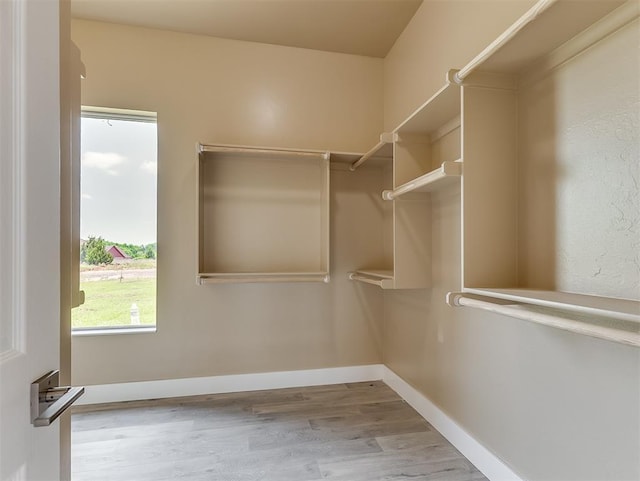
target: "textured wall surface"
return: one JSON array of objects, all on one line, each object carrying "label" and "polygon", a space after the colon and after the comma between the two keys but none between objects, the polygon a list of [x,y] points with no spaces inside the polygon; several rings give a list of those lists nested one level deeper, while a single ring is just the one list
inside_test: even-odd
[{"label": "textured wall surface", "polygon": [[613,297],[640,299],[640,93],[637,73],[640,69],[638,20],[576,58],[555,73],[527,87],[520,97],[522,139],[521,146],[521,189],[525,195],[521,211],[521,238],[527,241],[521,255],[522,272],[521,283],[535,288],[538,284],[560,290]]}]

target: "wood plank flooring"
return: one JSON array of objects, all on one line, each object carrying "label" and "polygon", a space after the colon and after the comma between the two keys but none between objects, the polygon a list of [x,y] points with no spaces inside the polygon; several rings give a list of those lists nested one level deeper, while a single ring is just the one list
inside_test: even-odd
[{"label": "wood plank flooring", "polygon": [[429,424],[381,381],[337,385],[191,397],[75,408],[72,417],[72,481],[156,481],[179,480],[204,481],[308,481],[323,479],[338,481],[416,480],[478,481],[487,479]]}]

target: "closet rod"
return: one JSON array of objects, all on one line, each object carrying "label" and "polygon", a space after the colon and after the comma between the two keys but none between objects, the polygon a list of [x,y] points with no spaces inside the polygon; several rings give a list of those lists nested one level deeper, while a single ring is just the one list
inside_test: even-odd
[{"label": "closet rod", "polygon": [[199,144],[198,149],[199,153],[205,153],[209,152],[220,153],[226,152],[235,153],[260,154],[298,156],[304,156],[320,158],[326,160],[328,160],[330,156],[329,152],[319,151],[303,151],[287,149],[255,148],[227,145],[217,145]]},{"label": "closet rod", "polygon": [[640,347],[640,332],[632,332],[621,329],[590,324],[586,322],[559,317],[549,314],[527,310],[524,306],[516,304],[500,304],[465,296],[464,293],[454,292],[449,292],[446,297],[447,304],[452,307],[472,307],[504,315],[553,327],[575,333],[636,347]]},{"label": "closet rod", "polygon": [[474,70],[486,60],[498,51],[514,37],[524,28],[542,14],[546,10],[559,0],[540,0],[521,17],[507,30],[497,38],[479,54],[464,67],[453,76],[456,83],[461,84],[464,79]]}]

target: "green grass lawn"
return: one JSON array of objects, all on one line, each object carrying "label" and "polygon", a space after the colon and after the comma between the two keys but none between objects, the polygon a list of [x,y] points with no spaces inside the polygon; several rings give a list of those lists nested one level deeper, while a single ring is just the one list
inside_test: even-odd
[{"label": "green grass lawn", "polygon": [[141,325],[153,325],[156,321],[156,279],[145,279],[119,280],[86,281],[81,283],[80,289],[85,291],[85,303],[79,307],[72,310],[72,327],[74,328],[130,325],[130,310],[133,303],[137,304],[139,311]]}]

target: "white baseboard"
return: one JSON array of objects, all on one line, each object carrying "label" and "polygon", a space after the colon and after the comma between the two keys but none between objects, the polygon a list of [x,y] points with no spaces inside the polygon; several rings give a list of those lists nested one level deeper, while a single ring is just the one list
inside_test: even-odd
[{"label": "white baseboard", "polygon": [[383,365],[383,375],[382,380],[410,405],[432,425],[491,481],[523,481],[520,477],[516,474],[496,456],[488,450],[470,435],[453,420],[425,396],[410,385],[387,367]]},{"label": "white baseboard", "polygon": [[237,392],[346,383],[381,380],[384,366],[380,364],[308,370],[218,376],[149,381],[120,383],[101,385],[85,386],[85,394],[77,401],[75,405],[85,405],[129,401]]}]

